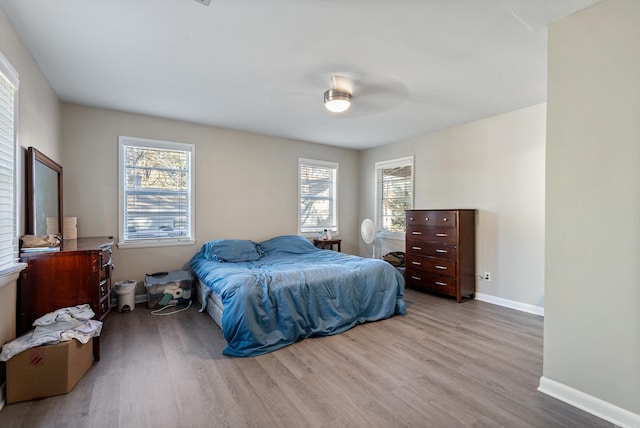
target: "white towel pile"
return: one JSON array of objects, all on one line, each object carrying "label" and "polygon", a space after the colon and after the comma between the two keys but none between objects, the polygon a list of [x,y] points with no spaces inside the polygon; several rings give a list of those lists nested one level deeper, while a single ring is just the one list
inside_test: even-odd
[{"label": "white towel pile", "polygon": [[88,342],[91,337],[99,336],[102,328],[102,322],[91,319],[95,314],[88,303],[71,307],[63,308],[47,314],[37,319],[33,324],[35,329],[12,341],[3,345],[0,355],[0,361],[5,361],[25,350],[46,344],[53,344],[70,340],[75,339],[84,344]]}]

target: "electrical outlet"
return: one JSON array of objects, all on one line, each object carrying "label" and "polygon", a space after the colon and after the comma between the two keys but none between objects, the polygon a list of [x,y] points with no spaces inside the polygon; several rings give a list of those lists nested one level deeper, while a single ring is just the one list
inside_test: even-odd
[{"label": "electrical outlet", "polygon": [[485,272],[483,276],[483,278],[484,280],[489,282],[490,280],[491,282],[491,273],[489,272]]}]

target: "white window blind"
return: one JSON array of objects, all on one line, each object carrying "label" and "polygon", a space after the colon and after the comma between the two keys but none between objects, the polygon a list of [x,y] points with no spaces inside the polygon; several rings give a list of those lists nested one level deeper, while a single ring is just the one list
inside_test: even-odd
[{"label": "white window blind", "polygon": [[183,242],[192,243],[194,238],[193,225],[194,205],[192,187],[194,145],[120,136],[119,140],[120,188],[120,246],[128,244],[149,245],[157,244],[164,245]]},{"label": "white window blind", "polygon": [[399,233],[405,233],[405,210],[413,208],[413,156],[409,157],[376,163],[376,209],[377,223],[380,230],[384,232]]},{"label": "white window blind", "polygon": [[14,268],[18,258],[18,243],[16,202],[16,155],[15,151],[16,143],[16,112],[18,81],[18,74],[2,54],[0,54],[0,272]]},{"label": "white window blind", "polygon": [[299,158],[299,233],[317,233],[326,229],[335,233],[338,232],[337,198],[338,163]]}]

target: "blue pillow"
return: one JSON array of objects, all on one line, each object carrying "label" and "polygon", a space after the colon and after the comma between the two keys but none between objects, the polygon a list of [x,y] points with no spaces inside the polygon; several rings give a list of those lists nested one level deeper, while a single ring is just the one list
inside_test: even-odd
[{"label": "blue pillow", "polygon": [[303,254],[318,250],[309,240],[304,237],[296,235],[288,235],[286,236],[281,236],[275,237],[257,244],[259,249],[265,253],[280,252],[299,254]]},{"label": "blue pillow", "polygon": [[215,240],[207,242],[202,246],[200,251],[206,259],[219,262],[242,262],[258,260],[262,254],[257,247],[255,242],[248,240],[230,239],[232,240]]}]

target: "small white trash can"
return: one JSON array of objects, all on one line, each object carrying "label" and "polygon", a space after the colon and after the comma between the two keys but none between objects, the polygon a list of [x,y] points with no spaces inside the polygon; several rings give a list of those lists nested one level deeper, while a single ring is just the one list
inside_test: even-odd
[{"label": "small white trash can", "polygon": [[123,281],[119,281],[114,284],[114,290],[117,296],[117,308],[119,312],[131,311],[135,309],[135,290],[137,285],[137,281],[133,280],[125,280]]}]

